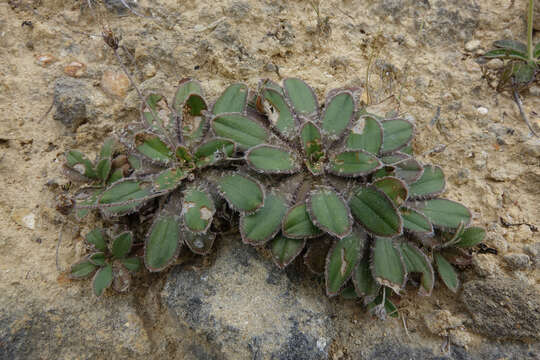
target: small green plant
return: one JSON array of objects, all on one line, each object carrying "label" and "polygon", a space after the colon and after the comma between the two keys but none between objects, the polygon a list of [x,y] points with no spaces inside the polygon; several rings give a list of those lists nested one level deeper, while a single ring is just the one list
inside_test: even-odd
[{"label": "small green plant", "polygon": [[[422,164],[412,156],[413,123],[400,118],[384,118],[368,113],[357,105],[358,89],[336,89],[329,92],[322,107],[312,89],[300,79],[290,78],[283,81],[283,86],[268,80],[261,81],[257,91],[251,93],[245,85],[235,84],[227,88],[209,110],[199,83],[188,79],[181,83],[169,106],[162,95],[153,94],[146,98],[141,109],[141,123],[132,125],[121,137],[134,170],[127,176],[102,186],[99,195],[76,205],[76,209],[99,209],[104,217],[113,221],[143,209],[154,216],[148,230],[140,231],[140,223],[133,232],[147,232],[144,244],[144,262],[148,271],[160,271],[173,264],[184,243],[196,254],[208,254],[220,229],[214,224],[220,217],[229,221],[232,213],[239,213],[238,230],[243,241],[257,247],[268,246],[276,265],[283,269],[304,252],[303,261],[311,271],[324,276],[328,296],[363,297],[365,304],[381,317],[397,314],[389,298],[404,291],[408,279],[418,280],[421,295],[431,294],[435,281],[435,270],[448,288],[455,292],[460,284],[454,265],[466,265],[471,259],[467,250],[484,240],[485,230],[470,225],[472,216],[468,209],[459,203],[439,197],[444,191],[446,183],[441,167]],[[71,162],[70,169],[80,164]]]},{"label": "small green plant", "polygon": [[105,290],[111,286],[118,292],[124,292],[129,289],[131,282],[131,274],[140,270],[141,266],[140,258],[135,256],[128,257],[132,251],[134,241],[132,233],[128,231],[115,236],[111,240],[103,230],[99,229],[94,229],[86,235],[86,242],[91,248],[91,253],[86,257],[80,261],[72,265],[68,275],[74,279],[82,279],[87,278],[95,274],[93,278],[92,287],[94,294],[98,297],[102,295]]},{"label": "small green plant", "polygon": [[527,88],[535,81],[540,70],[540,41],[534,47],[533,42],[533,20],[534,0],[529,0],[528,16],[527,23],[527,44],[517,41],[508,39],[502,40],[498,40],[493,43],[494,48],[481,56],[478,61],[483,64],[493,59],[500,59],[506,62],[504,65],[497,73],[498,80],[497,91],[510,90],[518,107],[522,116],[533,134],[538,136],[530,124],[522,108],[521,101],[518,96],[518,92]]}]

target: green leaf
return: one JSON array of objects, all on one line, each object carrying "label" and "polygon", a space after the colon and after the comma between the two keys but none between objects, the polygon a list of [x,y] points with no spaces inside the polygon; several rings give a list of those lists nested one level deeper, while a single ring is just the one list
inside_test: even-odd
[{"label": "green leaf", "polygon": [[316,175],[322,172],[323,168],[322,159],[324,157],[324,153],[322,145],[322,139],[320,131],[316,125],[310,121],[307,121],[302,127],[300,131],[300,137],[302,145],[303,150],[306,157],[305,163],[308,167],[312,173]]},{"label": "green leaf", "polygon": [[105,159],[111,159],[113,154],[115,142],[114,138],[109,137],[105,139],[100,151],[99,160]]},{"label": "green leaf", "polygon": [[286,101],[282,94],[282,91],[278,91],[274,89],[266,88],[262,90],[262,106],[272,126],[287,138],[294,137],[296,125],[296,121]]},{"label": "green leaf", "polygon": [[393,202],[381,191],[373,187],[363,187],[356,190],[349,201],[349,206],[354,217],[363,227],[371,233],[376,235],[389,237],[401,234],[402,230],[402,220]]},{"label": "green leaf", "polygon": [[181,129],[184,142],[185,143],[189,144],[200,141],[202,139],[207,128],[207,117],[203,116],[203,111],[208,109],[205,100],[199,95],[191,94],[185,104],[181,113]]},{"label": "green leaf", "polygon": [[103,181],[104,182],[108,179],[111,169],[111,160],[109,159],[102,159],[100,160],[99,160],[96,166],[96,171],[97,177]]},{"label": "green leaf", "polygon": [[372,263],[371,267],[372,273],[376,281],[380,284],[388,287],[398,294],[405,284],[406,280],[406,270],[403,260],[399,251],[394,245],[392,239],[376,237],[374,243],[372,250],[371,261]]},{"label": "green leaf", "polygon": [[107,181],[107,185],[109,185],[123,178],[123,170],[121,169],[117,169],[112,173]]},{"label": "green leaf", "polygon": [[282,222],[286,212],[287,212],[287,205],[285,199],[281,196],[273,194],[268,194],[265,199],[263,207],[255,213],[251,215],[245,215],[240,218],[240,232],[244,242],[255,246],[259,246],[265,244],[269,240],[274,237],[281,228]]},{"label": "green leaf", "polygon": [[104,191],[98,201],[98,204],[109,205],[103,209],[108,215],[120,215],[132,211],[144,203],[152,192],[149,185],[135,180],[127,179],[115,183]]},{"label": "green leaf", "polygon": [[312,273],[319,275],[324,274],[326,265],[326,257],[332,245],[333,239],[328,236],[325,236],[320,238],[311,240],[309,244],[308,248],[304,256],[304,263]]},{"label": "green leaf", "polygon": [[275,146],[269,145],[258,145],[249,150],[246,155],[246,160],[249,166],[254,170],[260,173],[281,174],[289,174],[297,172],[300,168],[298,161],[293,155],[294,153],[289,150]]},{"label": "green leaf", "polygon": [[155,220],[145,241],[145,248],[144,261],[147,268],[152,272],[161,271],[173,263],[179,252],[180,248],[180,221],[176,216],[168,215],[160,215]]},{"label": "green leaf", "polygon": [[66,163],[68,167],[74,170],[80,174],[92,179],[98,178],[91,161],[82,153],[76,150],[69,150],[66,155]]},{"label": "green leaf", "polygon": [[196,165],[200,167],[216,164],[215,163],[226,157],[230,157],[235,151],[235,143],[227,139],[219,138],[213,138],[202,144],[196,149],[194,154],[195,158]]},{"label": "green leaf", "polygon": [[296,239],[311,238],[320,236],[323,232],[314,225],[311,220],[307,211],[307,207],[305,203],[301,203],[291,208],[285,216],[282,227],[283,235],[287,237]]},{"label": "green leaf", "polygon": [[153,183],[153,187],[154,191],[159,192],[165,192],[173,190],[180,185],[182,180],[186,178],[189,174],[189,172],[186,172],[179,168],[170,168],[160,172],[154,179]]},{"label": "green leaf", "polygon": [[495,49],[489,51],[482,55],[482,57],[487,59],[500,58],[504,58],[515,59],[524,61],[528,61],[526,53],[525,53],[518,51],[507,49]]},{"label": "green leaf", "polygon": [[101,267],[95,275],[93,281],[93,289],[95,296],[100,297],[107,288],[112,284],[113,278],[112,265],[108,264],[103,267]]},{"label": "green leaf", "polygon": [[422,199],[439,195],[443,192],[446,185],[444,178],[444,174],[441,168],[437,166],[431,165],[425,165],[424,168],[424,172],[420,178],[413,183],[409,185],[409,189],[411,198]]},{"label": "green leaf", "polygon": [[263,206],[264,198],[265,198],[262,186],[256,181],[250,178],[238,175],[226,175],[218,180],[218,185],[220,193],[234,210],[246,213],[251,213]]},{"label": "green leaf", "polygon": [[69,272],[69,277],[73,279],[82,279],[88,277],[93,274],[93,273],[97,268],[97,266],[91,263],[88,259],[84,259],[84,260],[78,262],[72,265]]},{"label": "green leaf", "polygon": [[243,84],[233,84],[228,87],[222,94],[218,99],[214,105],[212,110],[213,114],[217,115],[225,113],[230,113],[235,112],[240,113],[244,111],[246,107],[247,102],[248,90],[247,86]]},{"label": "green leaf", "polygon": [[396,151],[408,145],[413,136],[414,130],[414,126],[408,121],[401,119],[396,119],[392,120],[387,120],[382,122],[383,132],[383,141],[381,149],[382,153],[387,153],[391,152]]},{"label": "green leaf", "polygon": [[527,53],[527,45],[523,43],[514,40],[508,39],[504,39],[502,40],[498,40],[493,42],[493,46],[500,48],[513,50],[521,52],[525,54]]},{"label": "green leaf", "polygon": [[526,84],[530,82],[534,79],[537,69],[536,65],[531,64],[527,63],[514,63],[512,71],[513,75],[516,82],[520,84]]},{"label": "green leaf", "polygon": [[485,229],[478,227],[470,227],[466,229],[462,233],[459,238],[459,242],[454,246],[463,247],[472,247],[480,243],[484,240],[486,233]]},{"label": "green leaf", "polygon": [[379,153],[383,140],[383,129],[381,123],[375,118],[371,116],[361,116],[354,125],[347,139],[347,149],[354,150],[363,150],[376,155]]},{"label": "green leaf", "polygon": [[410,243],[402,242],[400,245],[401,254],[403,255],[403,260],[405,264],[406,270],[409,273],[422,273],[421,282],[421,286],[419,290],[419,294],[425,296],[430,296],[435,282],[434,271],[431,265],[430,259],[416,246]]},{"label": "green leaf", "polygon": [[111,251],[113,256],[118,259],[124,258],[130,253],[133,242],[133,234],[130,232],[125,232],[120,234],[113,240],[112,245]]},{"label": "green leaf", "polygon": [[435,226],[453,229],[458,228],[461,224],[468,225],[471,219],[471,213],[466,207],[459,203],[445,199],[432,199],[415,204],[414,207],[421,211],[430,221]]},{"label": "green leaf", "polygon": [[271,251],[273,259],[277,266],[282,269],[291,263],[301,252],[305,246],[306,242],[306,239],[293,239],[285,237],[283,235],[279,235],[271,241]]},{"label": "green leaf", "polygon": [[328,171],[334,175],[348,177],[355,177],[364,176],[373,172],[382,167],[382,164],[377,157],[370,153],[363,150],[349,150],[337,154],[335,157],[330,160]]},{"label": "green leaf", "polygon": [[377,180],[373,182],[373,186],[384,192],[394,203],[398,208],[407,200],[408,196],[408,191],[407,187],[405,183],[399,179],[394,177],[384,177]]},{"label": "green leaf", "polygon": [[184,224],[186,228],[193,232],[206,232],[211,224],[215,211],[214,203],[210,195],[204,191],[194,189],[190,189],[185,192],[182,208],[182,215]]},{"label": "green leaf", "polygon": [[119,260],[129,271],[133,272],[137,272],[140,270],[141,266],[141,259],[138,257],[134,257],[130,258],[124,258]]},{"label": "green leaf", "polygon": [[435,252],[434,254],[435,262],[437,269],[439,275],[448,289],[455,293],[456,293],[459,287],[459,280],[458,275],[453,266],[439,253]]},{"label": "green leaf", "polygon": [[140,170],[142,167],[142,162],[139,156],[134,155],[130,155],[129,157],[128,155],[128,161],[131,167],[135,170]]},{"label": "green leaf", "polygon": [[106,257],[104,253],[102,252],[96,252],[98,253],[94,253],[89,256],[88,259],[91,263],[97,266],[103,266],[106,264],[105,259],[106,261]]},{"label": "green leaf", "polygon": [[86,236],[86,241],[88,244],[92,244],[98,250],[102,252],[108,251],[107,250],[107,241],[104,233],[102,229],[92,229]]},{"label": "green leaf", "polygon": [[325,273],[326,291],[328,296],[334,296],[338,294],[340,290],[351,277],[354,270],[360,259],[360,254],[363,249],[366,240],[365,233],[356,231],[351,234],[337,241],[328,253],[327,257]]},{"label": "green leaf", "polygon": [[538,60],[540,57],[540,40],[536,45],[533,50],[533,57]]},{"label": "green leaf", "polygon": [[311,191],[307,200],[307,210],[311,220],[315,226],[331,235],[341,239],[349,234],[352,228],[352,218],[348,206],[342,197],[332,189],[328,187],[320,187]]},{"label": "green leaf", "polygon": [[322,117],[322,131],[332,139],[338,139],[349,126],[354,118],[355,104],[353,96],[350,91],[341,91],[327,101],[324,114]]},{"label": "green leaf", "polygon": [[296,113],[308,116],[318,112],[318,108],[317,99],[312,89],[303,81],[299,79],[293,78],[289,78],[284,80],[284,88],[288,97],[290,100]]},{"label": "green leaf", "polygon": [[142,132],[135,135],[135,146],[138,151],[142,154],[148,158],[153,161],[158,161],[164,163],[168,163],[174,159],[174,153],[158,136],[148,133]]},{"label": "green leaf", "polygon": [[194,159],[193,156],[190,151],[186,146],[180,145],[176,148],[175,154],[177,159],[180,164],[181,167],[186,168],[193,168],[193,163]]},{"label": "green leaf", "polygon": [[194,233],[188,230],[183,233],[184,240],[185,244],[189,247],[192,252],[199,255],[206,255],[210,253],[216,236],[213,232],[199,233]]},{"label": "green leaf", "polygon": [[339,294],[343,299],[348,300],[353,300],[358,298],[358,296],[356,293],[353,285],[349,285],[344,288],[343,289]]},{"label": "green leaf", "polygon": [[395,176],[406,182],[404,183],[410,184],[418,180],[422,175],[424,170],[421,164],[417,161],[413,159],[408,159],[393,165],[395,169]]},{"label": "green leaf", "polygon": [[352,276],[352,280],[355,287],[356,292],[358,296],[365,297],[365,303],[370,302],[377,297],[377,295],[381,286],[375,280],[371,273],[369,265],[369,256],[364,256],[355,269]]},{"label": "green leaf", "polygon": [[[194,115],[201,115],[201,111],[206,108],[206,104],[204,102],[200,103],[198,99],[199,99],[203,99],[203,91],[201,85],[198,81],[192,79],[186,78],[181,81],[179,86],[175,94],[173,101],[172,107],[177,113],[181,113],[184,109],[185,105],[188,105],[190,112]],[[199,98],[195,99],[194,94]],[[202,106],[204,103],[204,107]]]},{"label": "green leaf", "polygon": [[413,233],[433,233],[433,227],[425,215],[413,209],[401,207],[400,209],[400,213],[403,220],[403,228]]},{"label": "green leaf", "polygon": [[268,136],[267,132],[260,124],[248,117],[238,114],[229,114],[227,115],[221,115],[214,118],[211,124],[213,130],[216,135],[234,141],[240,150],[245,150],[265,142]]}]

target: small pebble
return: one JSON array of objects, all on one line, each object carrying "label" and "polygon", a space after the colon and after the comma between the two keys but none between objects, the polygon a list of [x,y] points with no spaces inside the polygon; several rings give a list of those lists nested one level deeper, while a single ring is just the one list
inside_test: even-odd
[{"label": "small pebble", "polygon": [[45,67],[57,61],[57,60],[53,55],[49,54],[45,54],[41,55],[37,55],[36,58],[37,64],[43,67]]},{"label": "small pebble", "polygon": [[36,222],[36,218],[35,214],[30,211],[32,210],[25,208],[21,208],[23,209],[16,209],[12,212],[11,216],[12,220],[16,222],[16,223],[29,229],[34,230]]},{"label": "small pebble", "polygon": [[524,270],[530,267],[530,259],[528,255],[524,254],[508,254],[503,257],[504,259],[510,267],[514,270]]},{"label": "small pebble", "polygon": [[146,79],[148,79],[154,77],[156,73],[156,69],[154,65],[150,63],[148,63],[144,66],[143,71],[144,75]]},{"label": "small pebble", "polygon": [[416,99],[411,95],[407,95],[403,100],[404,103],[408,105],[412,105],[416,103]]},{"label": "small pebble", "polygon": [[499,69],[504,65],[504,62],[500,59],[493,59],[489,61],[486,66],[490,69],[494,70]]},{"label": "small pebble", "polygon": [[482,115],[487,115],[489,111],[486,107],[481,106],[476,109],[479,114]]},{"label": "small pebble", "polygon": [[130,85],[129,78],[125,74],[121,72],[117,72],[106,70],[103,74],[101,81],[101,86],[107,93],[121,97],[125,97]]},{"label": "small pebble", "polygon": [[84,74],[86,69],[86,65],[83,63],[77,61],[73,61],[64,67],[64,73],[72,77],[76,77],[76,78],[80,77]]},{"label": "small pebble", "polygon": [[531,86],[529,89],[529,93],[533,96],[540,96],[540,86],[538,86],[534,85],[536,86]]},{"label": "small pebble", "polygon": [[479,48],[481,44],[482,43],[478,40],[470,40],[472,41],[468,41],[465,45],[465,49],[469,52],[472,52]]}]

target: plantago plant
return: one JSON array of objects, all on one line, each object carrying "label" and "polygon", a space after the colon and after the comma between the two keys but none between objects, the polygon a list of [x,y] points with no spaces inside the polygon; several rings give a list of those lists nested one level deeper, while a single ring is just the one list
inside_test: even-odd
[{"label": "plantago plant", "polygon": [[458,291],[459,281],[454,265],[466,265],[470,260],[468,249],[481,242],[485,234],[483,229],[471,226],[471,212],[461,204],[441,197],[446,185],[442,169],[438,166],[422,164],[412,156],[413,123],[400,118],[384,118],[368,113],[357,105],[358,89],[336,89],[329,92],[322,107],[311,88],[300,79],[288,78],[280,85],[268,80],[261,81],[258,90],[250,93],[244,84],[230,85],[210,108],[204,100],[199,82],[184,80],[169,105],[161,95],[150,95],[142,105],[142,123],[131,126],[122,136],[133,171],[125,177],[106,185],[93,200],[77,206],[81,208],[98,208],[105,217],[114,219],[137,211],[153,199],[160,199],[145,241],[144,263],[149,271],[160,271],[173,263],[183,243],[197,254],[208,254],[218,233],[212,225],[216,218],[229,217],[231,211],[239,213],[238,230],[243,241],[257,247],[268,246],[277,266],[284,268],[302,254],[307,269],[324,276],[328,296],[363,297],[365,304],[380,316],[395,315],[396,309],[389,299],[392,294],[402,295],[409,280],[418,285],[420,295],[430,295],[434,286],[436,271],[449,290]]}]

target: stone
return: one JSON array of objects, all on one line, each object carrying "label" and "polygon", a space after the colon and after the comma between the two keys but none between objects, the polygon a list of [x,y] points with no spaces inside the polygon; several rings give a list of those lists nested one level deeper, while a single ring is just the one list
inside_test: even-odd
[{"label": "stone", "polygon": [[103,74],[101,80],[101,86],[106,93],[122,98],[125,97],[130,86],[130,82],[128,77],[123,72],[117,71],[106,70]]},{"label": "stone", "polygon": [[498,167],[494,167],[489,169],[489,173],[488,178],[494,180],[498,182],[512,181],[517,179],[520,175],[523,170],[521,164],[517,163],[513,163],[511,162]]},{"label": "stone", "polygon": [[509,265],[512,270],[524,270],[530,267],[530,263],[531,263],[529,256],[525,254],[508,254],[503,257],[503,258],[508,265]]},{"label": "stone", "polygon": [[501,340],[524,340],[531,339],[540,340],[540,292],[533,287],[524,284],[511,278],[496,278],[487,280],[474,280],[464,284],[461,299],[472,316],[472,329],[490,338]]},{"label": "stone", "polygon": [[446,336],[449,334],[449,330],[455,329],[463,326],[463,320],[457,317],[452,315],[450,311],[446,310],[434,310],[424,315],[424,321],[429,331],[433,334],[440,336]]},{"label": "stone", "polygon": [[488,239],[487,240],[488,244],[491,244],[497,251],[501,253],[505,253],[507,251],[508,247],[508,243],[506,240],[501,234],[497,233],[493,233],[493,235],[488,235]]},{"label": "stone", "polygon": [[491,254],[477,254],[472,260],[474,269],[477,274],[482,277],[492,277],[500,272],[500,270],[496,260]]},{"label": "stone", "polygon": [[478,114],[483,115],[483,116],[488,114],[489,110],[485,107],[481,106],[476,109],[478,113]]},{"label": "stone", "polygon": [[17,223],[17,224],[25,227],[31,230],[34,230],[36,226],[36,216],[31,210],[31,209],[26,208],[23,208],[19,209],[14,209],[11,215],[12,220]]},{"label": "stone", "polygon": [[524,247],[524,251],[529,255],[532,261],[532,262],[536,269],[540,269],[540,242],[531,245],[527,245]]},{"label": "stone", "polygon": [[504,64],[503,60],[499,59],[491,59],[486,65],[489,69],[496,70],[502,68]]},{"label": "stone", "polygon": [[538,86],[534,85],[529,88],[529,93],[533,96],[540,96],[540,86]]},{"label": "stone", "polygon": [[72,61],[74,62],[71,62],[65,66],[64,67],[64,73],[69,76],[77,78],[83,76],[86,70],[86,65],[83,63],[76,61]]},{"label": "stone", "polygon": [[527,155],[534,157],[540,158],[540,139],[536,138],[532,138],[522,143],[523,150],[522,152]]},{"label": "stone", "polygon": [[476,50],[480,47],[481,43],[480,40],[469,40],[465,45],[465,50],[469,52],[472,52]]},{"label": "stone", "polygon": [[[270,259],[264,259],[251,247],[243,244],[236,239],[225,238],[217,252],[216,260],[210,269],[197,270],[178,266],[172,270],[168,276],[160,297],[178,326],[187,326],[203,337],[214,352],[222,354],[221,359],[274,359],[278,360],[299,359],[327,359],[329,347],[333,338],[328,300],[324,296],[316,295],[321,291],[306,288],[306,279],[296,285],[287,275],[288,273],[277,269]],[[293,277],[300,277],[304,275],[295,273]],[[312,286],[318,287],[315,281]]]},{"label": "stone", "polygon": [[88,120],[87,106],[89,105],[88,89],[86,84],[83,80],[66,77],[61,77],[56,80],[54,87],[53,104],[55,111],[52,118],[61,122],[67,127],[74,131],[82,124]]},{"label": "stone", "polygon": [[404,103],[408,105],[412,105],[416,103],[416,99],[411,95],[407,95],[403,100]]}]

